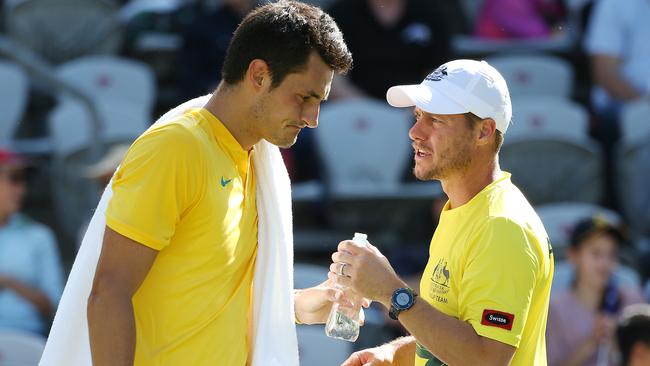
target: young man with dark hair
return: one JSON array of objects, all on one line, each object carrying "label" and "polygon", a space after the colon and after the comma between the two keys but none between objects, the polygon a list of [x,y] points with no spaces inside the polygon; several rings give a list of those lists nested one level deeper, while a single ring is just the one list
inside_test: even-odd
[{"label": "young man with dark hair", "polygon": [[650,304],[638,304],[629,306],[624,309],[616,330],[616,337],[619,349],[622,359],[622,366],[650,366]]},{"label": "young man with dark hair", "polygon": [[[105,213],[106,224],[102,247],[87,304],[88,324],[93,365],[297,365],[297,345],[290,355],[263,360],[255,352],[261,348],[268,349],[273,333],[263,339],[256,337],[259,308],[255,298],[264,283],[266,292],[277,291],[277,283],[258,282],[256,262],[264,261],[265,244],[279,245],[284,243],[269,243],[266,229],[274,219],[261,206],[274,198],[264,194],[278,173],[259,170],[259,154],[268,153],[270,144],[282,147],[292,146],[302,128],[317,128],[320,105],[328,96],[334,73],[346,72],[351,66],[351,56],[334,21],[318,8],[294,1],[283,1],[258,7],[245,18],[235,32],[225,59],[222,81],[207,102],[174,118],[162,118],[134,142],[111,181],[112,196]],[[324,323],[336,292],[326,285],[294,293],[295,319],[303,323]],[[290,324],[293,328],[294,305],[288,302],[268,303],[270,315],[279,319],[291,312]],[[273,252],[285,268],[291,266],[291,250]],[[277,320],[261,331],[272,332]],[[274,338],[292,337],[283,333]]]}]

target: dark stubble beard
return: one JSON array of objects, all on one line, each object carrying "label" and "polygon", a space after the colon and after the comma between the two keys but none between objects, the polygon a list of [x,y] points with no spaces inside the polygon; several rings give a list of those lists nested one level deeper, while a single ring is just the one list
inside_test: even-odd
[{"label": "dark stubble beard", "polygon": [[[268,109],[269,98],[268,94],[260,97],[257,101],[251,108],[251,115],[255,120],[256,125],[262,130],[269,127],[262,124],[270,124]],[[265,139],[272,144],[282,148],[288,148],[294,145],[297,139],[297,135],[290,135],[285,131],[286,127],[282,124],[277,126],[273,126],[274,130],[270,131],[270,135]]]}]

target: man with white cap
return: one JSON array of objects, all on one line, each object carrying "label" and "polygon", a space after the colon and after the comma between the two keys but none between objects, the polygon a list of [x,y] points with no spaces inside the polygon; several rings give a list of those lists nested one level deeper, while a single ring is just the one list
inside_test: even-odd
[{"label": "man with white cap", "polygon": [[351,287],[358,293],[387,307],[392,318],[400,321],[412,335],[378,347],[354,353],[343,365],[347,366],[366,365],[546,365],[545,330],[554,264],[552,250],[542,223],[524,196],[510,181],[510,174],[499,169],[498,153],[512,115],[510,98],[506,84],[499,72],[484,61],[456,60],[440,66],[419,85],[396,86],[388,89],[387,100],[394,107],[414,107],[415,123],[409,132],[415,154],[414,175],[421,180],[440,180],[449,199],[442,211],[439,224],[431,241],[428,263],[420,283],[419,295],[397,276],[386,258],[373,245],[361,246],[349,241],[340,242],[338,252],[333,254],[330,276]]}]

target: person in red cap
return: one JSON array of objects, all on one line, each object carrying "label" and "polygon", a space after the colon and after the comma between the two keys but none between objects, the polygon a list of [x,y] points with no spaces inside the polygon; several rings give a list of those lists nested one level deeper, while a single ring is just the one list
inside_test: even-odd
[{"label": "person in red cap", "polygon": [[55,238],[50,229],[43,225],[35,222],[19,212],[26,192],[25,179],[25,160],[12,151],[0,149],[0,328],[13,329],[43,334],[47,331],[49,322],[53,314],[61,294],[63,285],[62,270]]}]

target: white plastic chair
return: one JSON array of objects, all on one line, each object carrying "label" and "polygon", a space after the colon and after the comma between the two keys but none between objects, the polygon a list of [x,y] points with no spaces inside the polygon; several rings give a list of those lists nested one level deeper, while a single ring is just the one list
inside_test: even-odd
[{"label": "white plastic chair", "polygon": [[85,55],[101,53],[117,53],[121,44],[122,36],[122,26],[117,15],[118,8],[114,2],[106,0],[25,0],[16,3],[6,9],[6,26],[8,35],[19,43],[31,49],[51,63],[56,64]]},{"label": "white plastic chair", "polygon": [[0,61],[0,99],[2,102],[0,104],[0,146],[7,147],[14,136],[17,127],[25,110],[28,98],[28,91],[29,81],[24,71],[18,66],[10,62]]},{"label": "white plastic chair", "polygon": [[544,225],[554,250],[561,252],[569,245],[571,235],[574,227],[579,222],[595,215],[601,215],[604,219],[613,224],[618,225],[622,223],[621,217],[616,212],[594,204],[582,202],[561,202],[557,203],[547,204],[537,206],[536,211],[540,217]]},{"label": "white plastic chair", "polygon": [[167,13],[175,11],[184,4],[184,0],[132,0],[124,5],[120,10],[120,18],[126,23],[132,20],[137,16],[143,13]]},{"label": "white plastic chair", "polygon": [[513,98],[513,115],[512,122],[507,131],[505,141],[510,141],[522,138],[557,138],[572,141],[589,139],[589,117],[587,112],[582,106],[566,98],[547,96],[541,96],[535,97],[530,96],[526,97]]},{"label": "white plastic chair", "polygon": [[432,182],[421,182],[405,184],[401,180],[408,166],[412,164],[413,153],[408,135],[408,131],[411,125],[410,110],[393,108],[374,100],[367,99],[333,102],[323,107],[320,119],[319,128],[314,131],[317,149],[326,171],[326,194],[333,200],[430,200],[440,192],[439,184]]},{"label": "white plastic chair", "polygon": [[326,169],[328,188],[334,196],[366,196],[394,194],[400,189],[400,180],[411,158],[412,149],[408,134],[409,127],[407,111],[390,107],[375,100],[356,100],[330,103],[323,107],[319,126],[315,131],[317,149]]},{"label": "white plastic chair", "polygon": [[[53,154],[58,157],[64,158],[76,152],[88,148],[91,140],[92,127],[88,110],[82,105],[73,101],[68,101],[58,105],[51,113],[48,118],[49,131],[52,138]],[[127,142],[132,141],[145,131],[150,122],[148,114],[129,103],[113,100],[108,100],[98,105],[102,123],[100,138],[105,143]]]},{"label": "white plastic chair", "polygon": [[42,353],[45,346],[45,339],[41,336],[29,333],[10,330],[0,330],[0,366],[34,366],[38,365]]},{"label": "white plastic chair", "polygon": [[512,97],[527,96],[543,96],[570,97],[572,92],[574,76],[571,65],[566,61],[557,57],[539,54],[532,54],[528,55],[509,55],[490,57],[487,61],[499,71],[505,79]]},{"label": "white plastic chair", "polygon": [[603,176],[602,153],[599,146],[587,136],[587,115],[583,108],[569,101],[557,98],[539,98],[516,99],[513,105],[514,115],[512,124],[505,135],[504,144],[499,155],[502,167],[513,174],[513,180],[533,204],[567,201],[599,202],[602,196]]},{"label": "white plastic chair", "polygon": [[[83,177],[81,173],[91,162],[87,159],[91,141],[91,129],[89,112],[80,104],[72,101],[60,103],[48,117],[48,122],[52,143],[53,153],[52,186],[54,206],[61,224],[67,234],[74,236],[97,202],[97,188],[95,183]],[[105,144],[130,143],[147,128],[149,121],[148,116],[131,104],[124,104],[114,101],[108,101],[98,105],[103,127],[100,132],[100,140]]]},{"label": "white plastic chair", "polygon": [[[383,103],[373,100],[350,100],[330,103],[323,107],[321,115],[319,128],[315,130],[316,147],[325,169],[325,192],[327,200],[327,211],[334,228],[349,233],[360,230],[369,234],[376,241],[386,243],[395,242],[389,237],[405,225],[414,211],[430,207],[432,200],[439,192],[439,185],[434,182],[405,184],[400,180],[412,161],[413,153],[408,135],[410,110],[392,108]],[[382,235],[386,235],[385,240],[378,237]]]},{"label": "white plastic chair", "polygon": [[[155,78],[153,73],[147,65],[138,61],[112,56],[88,56],[68,62],[59,67],[56,72],[57,76],[71,85],[75,86],[99,103],[103,103],[108,100],[114,100],[132,104],[142,109],[148,113],[152,111],[155,95]],[[60,100],[65,101],[72,98],[66,95],[62,95]]]}]

